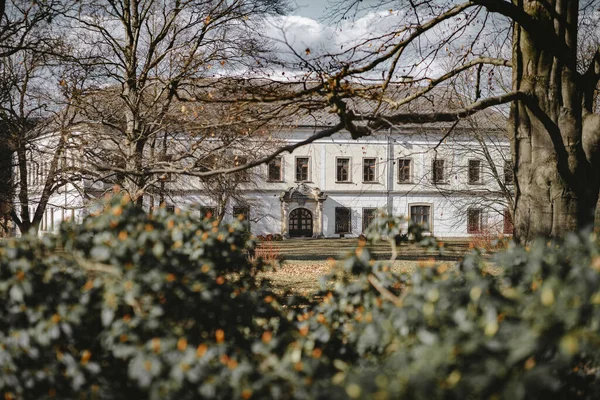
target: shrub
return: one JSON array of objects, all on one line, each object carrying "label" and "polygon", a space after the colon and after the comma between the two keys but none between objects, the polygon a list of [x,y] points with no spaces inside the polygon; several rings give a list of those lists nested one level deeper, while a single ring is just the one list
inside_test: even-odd
[{"label": "shrub", "polygon": [[3,368],[0,386],[6,397],[38,398],[45,395],[69,398],[93,392],[108,398],[222,398],[243,397],[243,393],[261,393],[267,387],[254,368],[254,344],[261,343],[264,332],[275,332],[287,323],[277,302],[263,300],[270,294],[257,285],[254,276],[262,267],[261,263],[249,264],[242,249],[250,243],[244,241],[244,227],[238,222],[222,227],[207,220],[198,222],[184,215],[168,214],[162,210],[150,216],[123,198],[114,198],[101,215],[87,218],[81,226],[62,227],[59,239],[65,253],[54,253],[52,238],[39,243],[34,237],[11,242],[2,249],[0,263],[0,294],[8,300],[1,305],[0,352]]},{"label": "shrub", "polygon": [[455,267],[434,263],[419,269],[412,275],[395,275],[386,271],[390,266],[371,260],[365,249],[360,248],[341,265],[342,269],[354,275],[327,295],[326,301],[314,308],[306,322],[313,339],[329,358],[333,384],[320,387],[319,396],[331,397],[400,398],[430,399],[435,398],[504,398],[508,399],[535,398],[598,398],[600,394],[599,379],[600,331],[600,248],[596,234],[569,235],[564,241],[537,241],[527,248],[512,245],[494,258],[499,274],[491,274],[488,264],[476,250]]},{"label": "shrub", "polygon": [[482,231],[471,235],[469,239],[469,248],[475,248],[487,251],[496,251],[504,249],[507,247],[510,240],[509,238],[505,238],[503,234],[497,232],[492,229],[484,228]]},{"label": "shrub", "polygon": [[253,249],[251,257],[249,259],[251,263],[254,263],[260,260],[260,261],[271,266],[276,266],[282,259],[280,251],[275,247],[271,241],[266,241],[259,244]]},{"label": "shrub", "polygon": [[36,237],[27,236],[18,241],[12,239],[0,247],[0,296],[3,300],[0,305],[0,391],[6,399],[26,397],[34,399],[64,393],[86,392],[99,380],[99,343],[95,338],[97,332],[101,331],[100,313],[101,293],[97,290],[85,290],[89,278],[87,272],[79,267],[74,260],[55,253],[52,244],[47,238],[40,242]]},{"label": "shrub", "polygon": [[[58,239],[27,237],[3,243],[0,252],[0,364],[0,389],[5,399],[28,398],[192,399],[201,398],[412,398],[416,399],[493,398],[599,398],[600,248],[596,235],[570,235],[563,241],[537,241],[527,248],[514,245],[495,255],[494,274],[477,250],[456,265],[426,262],[412,274],[395,274],[389,262],[372,260],[364,240],[325,280],[335,281],[334,289],[322,291],[322,302],[301,309],[293,297],[286,306],[254,278],[263,267],[259,258],[250,264],[243,249],[253,247],[239,221],[227,227],[161,211],[149,216],[122,197],[112,198],[101,215],[86,218],[81,226],[62,226]],[[402,220],[381,215],[371,226],[368,239],[386,238],[393,247],[408,239],[433,247],[435,239],[422,235],[421,227],[411,226],[403,232]]]}]

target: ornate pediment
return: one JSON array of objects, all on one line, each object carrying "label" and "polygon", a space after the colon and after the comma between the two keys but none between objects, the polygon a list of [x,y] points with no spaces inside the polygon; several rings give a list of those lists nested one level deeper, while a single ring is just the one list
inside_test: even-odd
[{"label": "ornate pediment", "polygon": [[303,204],[308,201],[323,202],[327,197],[319,188],[315,187],[311,187],[305,183],[301,183],[296,186],[289,188],[280,195],[280,200],[283,202],[296,202],[302,205]]}]

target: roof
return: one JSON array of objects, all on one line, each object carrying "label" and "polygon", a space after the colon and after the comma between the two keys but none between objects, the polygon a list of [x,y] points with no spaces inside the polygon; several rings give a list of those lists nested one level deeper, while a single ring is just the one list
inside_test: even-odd
[{"label": "roof", "polygon": [[[165,118],[161,119],[159,123],[170,126],[171,131],[204,133],[208,130],[225,129],[242,129],[246,126],[264,126],[266,129],[252,129],[253,135],[299,127],[316,130],[337,125],[341,120],[328,101],[327,84],[316,82],[303,82],[295,81],[285,82],[254,78],[250,79],[223,78],[219,79],[206,79],[182,86],[180,98],[173,101]],[[432,88],[409,82],[390,84],[382,94],[381,85],[372,85],[343,82],[339,86],[338,95],[357,116],[356,124],[367,124],[360,121],[360,117],[387,116],[399,113],[426,114],[436,112],[449,112],[462,109],[473,101],[469,97],[458,94],[452,86],[436,86]],[[426,130],[446,130],[451,127],[457,131],[469,131],[475,129],[504,132],[507,124],[507,114],[500,109],[487,108],[457,122],[409,123],[395,125],[393,129],[399,133],[411,131],[416,132]],[[90,119],[103,118],[115,126],[124,126],[122,97],[119,88],[112,88],[95,90],[86,101],[92,106],[88,115]],[[388,132],[388,127],[382,131]]]},{"label": "roof", "polygon": [[[330,127],[339,123],[340,119],[329,103],[330,92],[326,89],[332,83],[291,81],[285,82],[262,79],[243,79],[225,78],[201,85],[194,95],[219,101],[239,101],[239,99],[252,99],[246,103],[242,100],[240,104],[269,113],[276,113],[278,117],[270,124],[315,128]],[[422,114],[457,111],[474,102],[468,96],[459,94],[454,86],[442,86],[429,87],[410,82],[389,84],[382,94],[382,85],[343,82],[337,85],[337,94],[357,117],[387,116],[399,113],[411,113]],[[454,122],[415,123],[396,125],[396,129],[443,129],[453,126],[458,129],[475,129],[480,127],[505,131],[507,122],[507,113],[500,108],[487,108],[457,122],[456,127]]]}]

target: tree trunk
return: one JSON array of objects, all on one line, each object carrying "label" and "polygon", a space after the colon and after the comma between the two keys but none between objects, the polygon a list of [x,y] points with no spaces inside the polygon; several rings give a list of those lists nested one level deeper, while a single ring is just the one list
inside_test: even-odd
[{"label": "tree trunk", "polygon": [[29,195],[28,166],[25,147],[20,142],[16,151],[20,182],[19,183],[19,200],[21,208],[20,215],[17,215],[15,210],[12,211],[12,216],[20,231],[24,234],[28,232],[33,226],[29,210]]},{"label": "tree trunk", "polygon": [[225,215],[228,201],[228,197],[225,195],[219,195],[217,204],[217,212],[218,214],[216,220],[218,225],[221,225]]},{"label": "tree trunk", "polygon": [[[526,243],[539,236],[548,237],[559,237],[570,231],[575,231],[593,225],[595,208],[598,200],[599,184],[598,171],[584,151],[583,138],[585,110],[582,103],[583,89],[577,78],[577,72],[570,69],[565,62],[545,47],[520,26],[515,25],[513,48],[513,89],[526,95],[526,99],[512,103],[510,131],[513,162],[515,166],[515,202],[514,219],[515,239]],[[556,13],[556,19],[537,1],[523,0],[523,10],[564,40],[575,59],[577,44],[578,1],[549,0]]]},{"label": "tree trunk", "polygon": [[143,205],[143,193],[146,181],[144,173],[144,153],[146,140],[142,139],[128,143],[129,153],[127,157],[125,165],[126,173],[124,181],[124,188],[132,200],[140,207]]},{"label": "tree trunk", "polygon": [[0,207],[0,237],[8,233],[7,228],[8,228],[7,223],[11,219],[10,212],[14,205],[14,192],[12,175],[13,151],[9,145],[8,140],[8,129],[4,124],[0,124]]}]

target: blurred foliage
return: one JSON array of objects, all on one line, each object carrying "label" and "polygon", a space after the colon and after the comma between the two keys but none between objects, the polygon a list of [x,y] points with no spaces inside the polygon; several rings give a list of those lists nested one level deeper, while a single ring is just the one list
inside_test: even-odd
[{"label": "blurred foliage", "polygon": [[[62,225],[59,237],[25,238],[4,242],[0,248],[0,372],[0,391],[5,399],[74,398],[124,399],[267,398],[478,399],[599,398],[600,247],[595,234],[572,235],[560,242],[539,241],[527,248],[514,245],[494,256],[498,273],[489,274],[489,260],[475,250],[456,265],[427,260],[412,274],[392,274],[390,262],[371,259],[364,240],[324,281],[335,280],[335,288],[322,291],[322,302],[305,307],[298,298],[278,298],[255,277],[265,268],[259,254],[249,257],[257,243],[246,235],[243,220],[221,227],[209,220],[194,220],[188,215],[160,210],[150,215],[132,205],[125,196],[110,199],[102,212],[75,226]],[[394,248],[404,241],[416,241],[432,248],[432,255],[444,249],[419,227],[381,214],[371,226],[366,239],[387,239]]]}]

